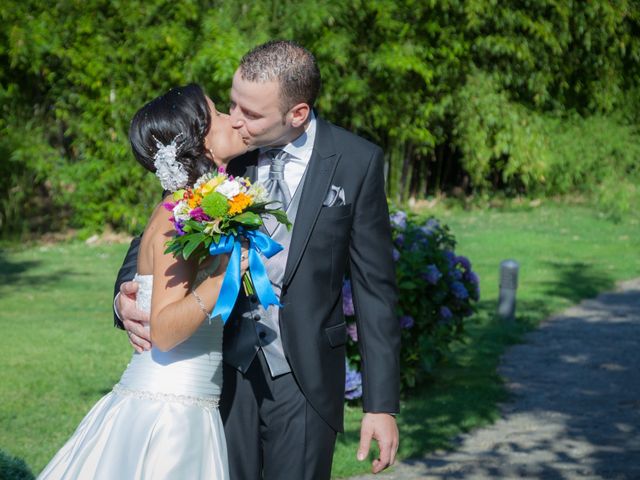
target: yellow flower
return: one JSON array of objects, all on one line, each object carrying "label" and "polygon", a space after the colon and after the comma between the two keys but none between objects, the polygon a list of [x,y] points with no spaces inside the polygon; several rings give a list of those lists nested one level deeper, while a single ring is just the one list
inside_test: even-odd
[{"label": "yellow flower", "polygon": [[229,215],[233,215],[241,212],[252,203],[252,199],[247,195],[241,192],[232,199],[228,201],[229,205]]}]

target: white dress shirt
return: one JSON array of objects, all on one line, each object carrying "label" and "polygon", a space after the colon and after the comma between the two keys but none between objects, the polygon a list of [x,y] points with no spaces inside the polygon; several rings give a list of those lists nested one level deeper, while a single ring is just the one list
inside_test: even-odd
[{"label": "white dress shirt", "polygon": [[314,114],[312,110],[310,122],[304,133],[290,143],[280,147],[261,147],[258,159],[257,180],[263,184],[269,179],[270,159],[266,152],[275,148],[279,148],[286,151],[284,173],[284,178],[292,198],[294,196],[306,169],[311,156],[315,140],[317,122]]}]

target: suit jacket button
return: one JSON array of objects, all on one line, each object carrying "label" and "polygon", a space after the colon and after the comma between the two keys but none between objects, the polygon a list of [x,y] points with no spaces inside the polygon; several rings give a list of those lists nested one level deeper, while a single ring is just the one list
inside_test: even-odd
[{"label": "suit jacket button", "polygon": [[260,315],[256,314],[256,316],[255,314],[253,318],[256,322],[260,321],[261,318]]},{"label": "suit jacket button", "polygon": [[257,303],[258,299],[257,295],[253,294],[251,295],[250,296],[250,301],[253,303]]},{"label": "suit jacket button", "polygon": [[262,331],[259,334],[260,339],[264,339],[266,336],[266,332]]}]

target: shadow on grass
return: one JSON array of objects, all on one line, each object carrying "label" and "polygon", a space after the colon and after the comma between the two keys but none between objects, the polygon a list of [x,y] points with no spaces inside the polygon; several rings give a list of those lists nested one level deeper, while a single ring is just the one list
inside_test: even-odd
[{"label": "shadow on grass", "polygon": [[34,270],[41,268],[44,263],[40,260],[15,260],[10,258],[4,251],[0,250],[0,287],[6,288],[37,285],[39,287],[60,282],[63,277],[71,274],[79,276],[78,272],[74,272],[64,269],[60,269],[54,272],[35,274]]},{"label": "shadow on grass", "polygon": [[612,288],[614,284],[613,277],[589,264],[581,262],[564,263],[556,262],[549,262],[548,265],[555,270],[556,280],[543,283],[545,287],[545,294],[551,297],[558,297],[569,300],[573,303],[577,303],[586,298],[593,298],[601,292]]},{"label": "shadow on grass", "polygon": [[[523,319],[516,322],[505,322],[495,317],[495,301],[480,301],[477,315],[467,324],[465,338],[454,347],[450,357],[438,365],[430,382],[407,394],[403,400],[398,421],[401,437],[400,456],[404,458],[421,457],[427,452],[451,448],[457,434],[494,422],[500,415],[498,404],[508,399],[502,380],[496,371],[500,358],[507,346],[519,342],[525,332],[530,331],[534,324],[532,319]],[[357,444],[360,432],[356,427],[345,430],[345,434],[338,436],[338,442],[346,444]],[[519,304],[522,310],[545,312],[544,302],[530,301]]]}]

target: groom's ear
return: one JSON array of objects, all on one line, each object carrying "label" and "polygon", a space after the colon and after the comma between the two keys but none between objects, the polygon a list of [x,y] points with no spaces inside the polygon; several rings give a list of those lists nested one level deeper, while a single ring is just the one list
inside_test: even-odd
[{"label": "groom's ear", "polygon": [[295,128],[301,127],[308,120],[311,110],[307,103],[299,103],[291,108],[288,113],[292,127]]}]

